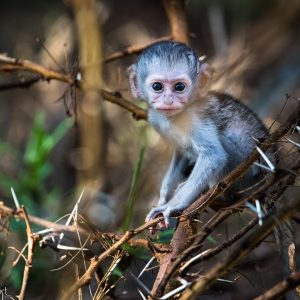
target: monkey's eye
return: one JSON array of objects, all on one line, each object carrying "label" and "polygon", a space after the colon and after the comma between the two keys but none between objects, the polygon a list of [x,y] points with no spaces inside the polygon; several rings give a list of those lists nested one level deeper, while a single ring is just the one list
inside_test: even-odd
[{"label": "monkey's eye", "polygon": [[185,88],[185,84],[183,82],[179,82],[175,84],[175,90],[179,92],[183,91]]},{"label": "monkey's eye", "polygon": [[152,85],[153,90],[157,92],[161,91],[163,89],[163,85],[159,82],[154,82]]}]

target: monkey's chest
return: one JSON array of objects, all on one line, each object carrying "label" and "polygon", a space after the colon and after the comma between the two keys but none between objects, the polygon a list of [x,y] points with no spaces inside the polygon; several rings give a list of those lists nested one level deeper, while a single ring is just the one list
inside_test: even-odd
[{"label": "monkey's chest", "polygon": [[199,156],[201,152],[201,146],[196,142],[191,134],[189,135],[181,135],[178,131],[176,135],[172,135],[170,134],[164,137],[174,146],[174,148],[184,156],[188,160],[189,164],[194,164]]}]

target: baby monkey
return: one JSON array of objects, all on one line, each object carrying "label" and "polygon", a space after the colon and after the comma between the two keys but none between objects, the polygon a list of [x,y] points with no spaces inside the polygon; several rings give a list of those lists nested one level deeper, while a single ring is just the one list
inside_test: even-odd
[{"label": "baby monkey", "polygon": [[[267,133],[265,126],[251,110],[230,95],[216,92],[211,92],[204,96],[199,96],[201,91],[200,80],[201,74],[206,71],[207,65],[200,62],[194,50],[181,43],[168,41],[157,43],[144,50],[136,63],[129,68],[130,85],[133,96],[146,100],[149,104],[148,115],[148,121],[165,139],[174,145],[174,150],[170,165],[164,177],[157,206],[150,211],[146,218],[147,222],[158,216],[163,216],[165,221],[158,225],[162,228],[169,228],[171,215],[182,211],[195,201],[201,193],[214,186],[227,174],[246,158],[255,147],[255,143],[252,137],[259,138],[264,137]],[[235,197],[235,193],[256,182],[260,174],[260,168],[253,166],[246,175],[231,187],[223,196],[224,200],[232,202]]]}]

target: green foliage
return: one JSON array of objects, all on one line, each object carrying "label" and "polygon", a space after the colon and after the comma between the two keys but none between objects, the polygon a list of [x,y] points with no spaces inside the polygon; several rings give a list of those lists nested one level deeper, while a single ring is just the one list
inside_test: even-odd
[{"label": "green foliage", "polygon": [[[21,204],[25,206],[30,213],[36,213],[41,214],[41,207],[46,210],[49,206],[60,194],[57,188],[53,188],[50,192],[46,184],[46,181],[52,173],[52,166],[49,160],[49,156],[51,152],[71,127],[73,122],[69,119],[62,121],[52,132],[48,133],[45,128],[45,114],[41,112],[36,114],[30,132],[27,144],[23,155],[15,150],[14,147],[7,143],[0,143],[0,155],[9,157],[18,163],[19,169],[16,179],[0,171],[0,186],[9,196],[11,187],[15,190],[17,197]],[[17,289],[20,287],[24,265],[20,259],[19,264],[11,270],[11,284]],[[20,222],[12,219],[10,223],[10,229],[15,232],[19,232],[23,234],[21,238],[25,243],[26,238],[24,234],[25,230],[24,222]],[[44,206],[37,205],[42,202]]]},{"label": "green foliage", "polygon": [[173,228],[169,229],[168,229],[160,232],[158,236],[158,239],[154,242],[165,244],[169,244],[173,236],[175,229]]},{"label": "green foliage", "polygon": [[15,160],[19,161],[20,167],[17,178],[13,178],[0,171],[0,186],[9,193],[12,186],[20,198],[22,204],[26,206],[29,211],[34,212],[36,211],[33,200],[44,203],[58,194],[57,190],[48,191],[46,185],[46,179],[51,175],[52,169],[51,163],[49,161],[49,155],[54,148],[63,137],[72,125],[72,122],[69,118],[63,121],[50,133],[47,132],[44,126],[45,122],[45,117],[44,113],[40,112],[35,116],[24,154],[23,156],[16,152],[13,147],[6,143],[0,143],[0,153],[5,154],[10,154]]}]

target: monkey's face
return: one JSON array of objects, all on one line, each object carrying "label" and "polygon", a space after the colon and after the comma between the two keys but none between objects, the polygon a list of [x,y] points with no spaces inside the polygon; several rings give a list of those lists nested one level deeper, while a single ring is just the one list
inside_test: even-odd
[{"label": "monkey's face", "polygon": [[144,99],[149,103],[150,107],[166,115],[173,115],[183,110],[188,103],[194,99],[198,91],[199,76],[200,70],[200,64],[197,56],[195,52],[184,44],[175,42],[161,42],[155,44],[143,51],[137,63],[133,65],[129,68],[129,77],[132,95]]},{"label": "monkey's face", "polygon": [[148,101],[149,105],[158,111],[167,115],[173,115],[183,110],[187,103],[188,103],[192,93],[192,81],[190,77],[185,73],[174,73],[166,72],[168,73],[152,74],[146,78],[145,83],[144,89],[144,93]]}]

